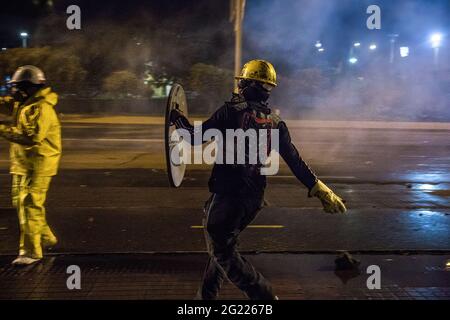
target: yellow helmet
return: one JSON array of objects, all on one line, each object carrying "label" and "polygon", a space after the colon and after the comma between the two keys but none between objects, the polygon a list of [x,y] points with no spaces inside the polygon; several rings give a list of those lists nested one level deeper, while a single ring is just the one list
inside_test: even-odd
[{"label": "yellow helmet", "polygon": [[242,79],[253,80],[269,84],[273,86],[277,86],[276,73],[275,69],[271,63],[267,61],[263,60],[251,60],[245,64],[242,70],[240,75],[235,78],[238,79]]}]

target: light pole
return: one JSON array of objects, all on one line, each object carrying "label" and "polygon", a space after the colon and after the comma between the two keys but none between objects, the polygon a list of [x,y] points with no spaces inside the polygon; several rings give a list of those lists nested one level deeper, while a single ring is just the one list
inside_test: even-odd
[{"label": "light pole", "polygon": [[390,60],[389,60],[391,64],[393,64],[395,59],[395,47],[396,41],[399,36],[398,34],[389,34],[390,42]]},{"label": "light pole", "polygon": [[354,53],[356,48],[360,48],[361,44],[360,42],[354,42],[350,49],[350,53],[349,55],[350,57],[354,57],[355,55]]},{"label": "light pole", "polygon": [[442,34],[438,33],[434,33],[436,34],[431,35],[430,40],[432,47],[434,51],[434,64],[436,68],[438,67],[439,63],[439,49],[441,45],[442,39]]},{"label": "light pole", "polygon": [[[244,17],[246,0],[231,0],[231,8],[230,21],[234,22],[235,42],[235,76],[239,76],[241,70],[242,60],[242,24]],[[234,89],[236,94],[238,91],[238,82],[239,81],[235,80],[235,87]]]},{"label": "light pole", "polygon": [[22,39],[22,46],[23,48],[27,48],[27,42],[28,36],[29,36],[27,32],[22,32],[21,31],[20,36]]}]

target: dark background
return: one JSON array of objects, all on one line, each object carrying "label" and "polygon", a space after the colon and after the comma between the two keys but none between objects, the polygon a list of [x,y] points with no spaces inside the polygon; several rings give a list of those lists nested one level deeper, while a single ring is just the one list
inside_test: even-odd
[{"label": "dark background", "polygon": [[[244,26],[243,60],[258,58],[270,60],[278,71],[280,86],[274,93],[273,104],[292,116],[331,117],[346,117],[448,120],[449,73],[448,37],[449,33],[450,1],[401,0],[395,1],[335,0],[307,0],[261,1],[248,0],[246,8]],[[61,93],[91,98],[153,97],[154,89],[180,82],[185,86],[192,100],[199,100],[199,112],[207,113],[213,110],[228,97],[233,85],[234,47],[233,25],[230,21],[230,1],[138,1],[100,1],[30,0],[3,3],[0,15],[0,46],[9,49],[0,53],[0,73],[2,78],[9,76],[20,64],[35,63],[44,68],[52,85]],[[66,27],[66,9],[71,3],[81,6],[82,30],[70,32]],[[382,30],[366,29],[367,7],[373,4],[381,6]],[[436,31],[443,35],[438,68],[433,63],[433,51],[428,38]],[[388,35],[393,33],[399,34],[396,45],[396,63],[389,65],[390,44]],[[356,65],[349,65],[349,50],[355,41],[361,42],[361,48],[355,53],[359,59]],[[28,53],[16,48],[21,46],[20,31],[27,31],[30,35]],[[401,60],[398,53],[399,46],[409,46],[411,56]],[[319,54],[313,44],[320,40],[326,50]],[[368,50],[369,43],[376,43],[378,47],[373,53]],[[150,73],[153,79],[143,87],[142,82]]]}]

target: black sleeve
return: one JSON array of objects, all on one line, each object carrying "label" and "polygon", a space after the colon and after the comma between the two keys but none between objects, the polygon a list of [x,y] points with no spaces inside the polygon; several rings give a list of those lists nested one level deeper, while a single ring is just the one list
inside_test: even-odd
[{"label": "black sleeve", "polygon": [[[226,105],[222,106],[222,107],[215,111],[213,115],[209,119],[202,123],[202,127],[201,128],[202,132],[201,134],[203,138],[204,132],[210,129],[216,129],[220,130],[224,128],[224,124],[227,116],[227,109]],[[185,116],[181,115],[175,122],[177,129],[184,129],[188,131],[191,135],[191,141],[194,141],[194,135],[199,128],[194,127]],[[203,141],[204,144],[207,141]]]},{"label": "black sleeve", "polygon": [[288,128],[284,122],[280,122],[279,126],[280,150],[280,154],[298,180],[306,186],[310,191],[317,182],[317,177],[302,158],[296,148],[292,143]]}]

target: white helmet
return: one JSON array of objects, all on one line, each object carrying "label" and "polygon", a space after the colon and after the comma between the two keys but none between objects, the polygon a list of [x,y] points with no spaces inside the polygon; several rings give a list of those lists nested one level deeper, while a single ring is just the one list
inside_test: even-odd
[{"label": "white helmet", "polygon": [[27,81],[37,85],[40,84],[45,84],[46,80],[45,75],[42,70],[37,67],[31,65],[27,65],[25,66],[19,67],[15,72],[10,82],[8,83],[13,84],[26,81]]}]

